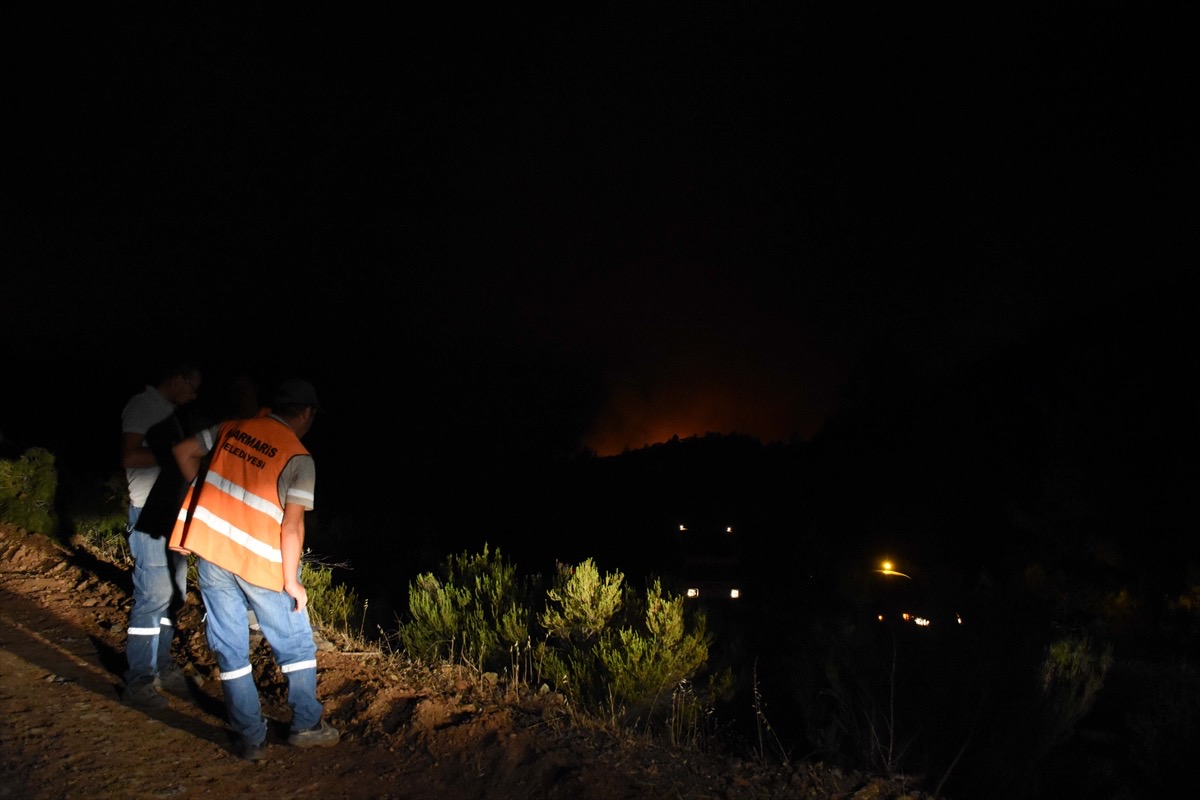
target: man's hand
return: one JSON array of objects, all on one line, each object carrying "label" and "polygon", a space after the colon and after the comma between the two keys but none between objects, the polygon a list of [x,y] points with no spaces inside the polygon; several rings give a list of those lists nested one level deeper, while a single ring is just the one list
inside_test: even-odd
[{"label": "man's hand", "polygon": [[296,600],[295,612],[303,611],[307,604],[307,593],[300,580],[301,569],[300,565],[304,538],[304,508],[296,503],[287,503],[284,508],[284,513],[280,533],[280,546],[284,583],[284,591]]},{"label": "man's hand", "polygon": [[307,592],[304,586],[297,580],[285,581],[284,592],[295,600],[295,606],[292,612],[297,613],[302,611],[306,608],[307,602]]}]

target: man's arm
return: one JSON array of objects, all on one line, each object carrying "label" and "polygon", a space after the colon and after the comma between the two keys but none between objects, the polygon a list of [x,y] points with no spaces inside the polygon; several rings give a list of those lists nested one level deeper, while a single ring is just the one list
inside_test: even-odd
[{"label": "man's arm", "polygon": [[145,434],[126,431],[122,433],[121,454],[121,468],[147,468],[159,466],[152,450],[143,444]]},{"label": "man's arm", "polygon": [[299,570],[305,536],[304,521],[305,508],[301,505],[296,503],[286,503],[284,510],[284,515],[281,528],[281,548],[284,583],[284,591],[296,601],[294,612],[303,611],[307,604],[307,593],[305,587],[299,581]]},{"label": "man's arm", "polygon": [[198,436],[193,436],[183,440],[172,448],[172,452],[179,467],[181,473],[186,482],[190,483],[194,481],[199,472],[203,458],[207,454],[207,450],[201,442]]}]

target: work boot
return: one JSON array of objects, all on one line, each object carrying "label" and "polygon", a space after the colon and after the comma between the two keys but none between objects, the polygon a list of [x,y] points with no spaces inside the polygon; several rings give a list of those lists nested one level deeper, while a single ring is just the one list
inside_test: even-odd
[{"label": "work boot", "polygon": [[145,710],[154,710],[168,707],[168,699],[160,693],[158,686],[154,677],[136,679],[133,683],[126,685],[121,692],[120,696],[121,702],[129,706]]},{"label": "work boot", "polygon": [[292,732],[287,739],[289,745],[305,748],[310,747],[326,747],[336,745],[340,738],[339,732],[323,720],[311,729]]},{"label": "work boot", "polygon": [[255,744],[243,738],[239,738],[235,745],[235,753],[242,759],[255,763],[265,761],[267,757],[267,745],[266,741]]},{"label": "work boot", "polygon": [[157,673],[156,680],[160,689],[178,695],[185,695],[188,691],[188,681],[183,671],[176,664],[172,663]]}]

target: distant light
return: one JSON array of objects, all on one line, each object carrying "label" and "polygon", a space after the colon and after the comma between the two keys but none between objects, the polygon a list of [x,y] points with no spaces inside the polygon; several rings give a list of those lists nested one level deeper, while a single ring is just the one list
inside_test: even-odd
[{"label": "distant light", "polygon": [[908,578],[911,580],[911,577],[894,569],[893,562],[886,560],[881,563],[881,568],[875,571],[881,574],[892,576],[898,576]]},{"label": "distant light", "polygon": [[884,620],[884,616],[881,614],[880,613],[877,617],[878,621],[882,622]]},{"label": "distant light", "polygon": [[915,624],[922,627],[926,627],[931,624],[929,619],[922,617],[915,617],[914,620]]},{"label": "distant light", "polygon": [[735,600],[740,598],[740,589],[734,588],[730,590],[729,595],[730,599],[735,599]]},{"label": "distant light", "polygon": [[962,618],[960,614],[956,614],[956,618],[959,625],[963,624],[963,622]]},{"label": "distant light", "polygon": [[725,530],[726,530],[726,533],[732,533],[733,529],[732,530],[732,526],[727,526]]},{"label": "distant light", "polygon": [[687,530],[686,525],[682,524],[679,525],[679,530],[682,532]]},{"label": "distant light", "polygon": [[693,599],[699,597],[700,593],[698,588],[688,588],[686,591],[686,596]]}]

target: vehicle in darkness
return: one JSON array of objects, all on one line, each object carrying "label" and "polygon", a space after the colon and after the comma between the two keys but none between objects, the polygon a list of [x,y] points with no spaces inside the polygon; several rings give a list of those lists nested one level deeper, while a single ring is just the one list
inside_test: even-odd
[{"label": "vehicle in darkness", "polygon": [[693,528],[681,522],[678,526],[678,534],[675,565],[672,571],[674,587],[687,601],[739,602],[745,599],[745,589],[741,559],[734,527],[730,525],[703,525]]},{"label": "vehicle in darkness", "polygon": [[892,560],[884,559],[873,572],[871,595],[871,613],[877,623],[927,630],[961,626],[964,620],[958,611],[945,609],[931,597],[930,593],[923,583],[900,571]]}]

